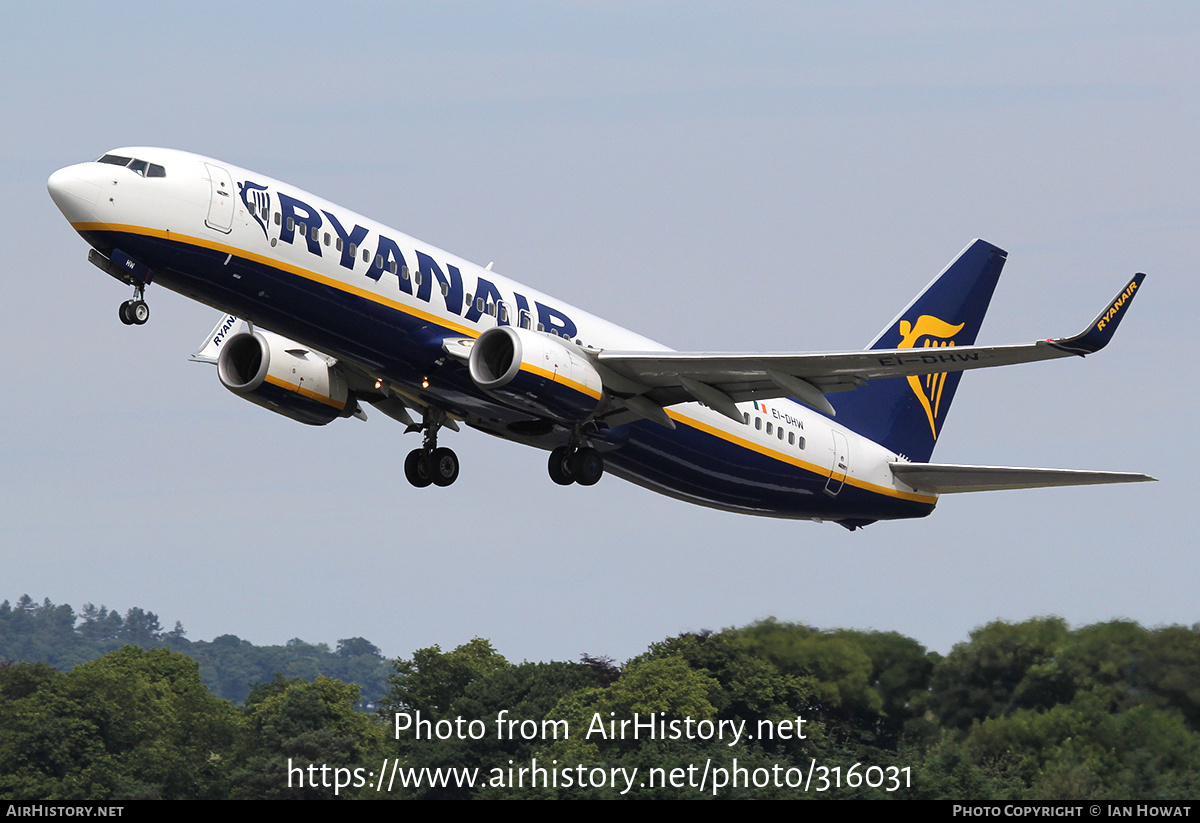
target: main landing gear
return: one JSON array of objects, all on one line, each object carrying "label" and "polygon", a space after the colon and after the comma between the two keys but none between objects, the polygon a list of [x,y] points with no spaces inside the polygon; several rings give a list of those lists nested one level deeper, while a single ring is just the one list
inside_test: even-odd
[{"label": "main landing gear", "polygon": [[591,486],[598,482],[604,471],[603,458],[597,450],[589,447],[573,449],[570,445],[553,449],[549,458],[548,468],[551,479],[557,484],[566,486],[575,483],[585,486]]},{"label": "main landing gear", "polygon": [[459,461],[454,451],[448,448],[437,446],[437,435],[445,415],[432,409],[426,414],[424,423],[419,427],[412,427],[425,430],[423,446],[410,452],[406,458],[404,466],[406,479],[415,487],[422,488],[432,484],[438,486],[448,486],[454,483],[459,474]]},{"label": "main landing gear", "polygon": [[119,308],[119,317],[124,325],[143,325],[148,321],[150,314],[148,305],[143,298],[143,290],[142,286],[136,286],[134,299],[128,300],[122,303]]}]

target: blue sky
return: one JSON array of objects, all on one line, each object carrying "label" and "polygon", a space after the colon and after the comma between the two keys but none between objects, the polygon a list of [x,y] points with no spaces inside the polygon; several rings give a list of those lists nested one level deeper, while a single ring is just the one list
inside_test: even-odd
[{"label": "blue sky", "polygon": [[[1124,616],[1148,624],[1197,622],[1195,371],[1180,340],[1197,308],[1199,11],[1189,4],[1004,4],[981,9],[954,3],[659,4],[621,3],[214,5],[161,12],[160,5],[22,5],[4,26],[2,214],[10,239],[5,269],[7,381],[0,399],[0,598],[147,607],[199,640],[230,632],[259,643],[366,636],[390,655],[487,636],[510,659],[572,659],[585,652],[623,659],[668,635],[774,617],[819,626],[899,630],[942,652],[988,620],[1058,613],[1077,624]],[[150,324],[128,329],[116,317],[126,289],[98,271],[44,190],[51,171],[122,145],[161,145],[201,152],[293,183],[680,349],[762,351],[859,349],[974,236],[1010,252],[980,343],[1011,343],[1078,332],[1133,271],[1147,271],[1146,287],[1110,349],[1095,357],[966,375],[934,456],[937,461],[1147,471],[1159,484],[947,496],[930,518],[848,532],[834,525],[757,519],[688,506],[607,477],[592,489],[553,486],[542,454],[471,432],[452,437],[464,469],[453,490],[409,488],[401,464],[416,440],[380,413],[312,430],[241,401],[219,386],[213,369],[186,360],[216,319],[215,311],[152,287]]]}]

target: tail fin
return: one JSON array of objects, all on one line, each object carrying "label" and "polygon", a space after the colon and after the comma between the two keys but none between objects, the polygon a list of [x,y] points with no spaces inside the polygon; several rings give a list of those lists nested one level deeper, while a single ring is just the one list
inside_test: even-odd
[{"label": "tail fin", "polygon": [[[868,345],[867,349],[923,348],[974,344],[1008,253],[978,238],[971,243]],[[915,462],[928,462],[962,374],[954,372],[873,381],[834,398],[838,422]]]}]

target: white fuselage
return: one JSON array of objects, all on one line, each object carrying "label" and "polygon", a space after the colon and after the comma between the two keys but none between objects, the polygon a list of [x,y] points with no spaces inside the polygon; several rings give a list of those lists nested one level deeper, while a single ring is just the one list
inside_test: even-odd
[{"label": "white fuselage", "polygon": [[[472,426],[520,442],[549,448],[564,442],[564,428],[540,432],[518,426],[523,415],[473,386],[460,363],[447,355],[443,343],[452,337],[470,340],[501,324],[566,339],[585,350],[668,351],[664,346],[522,284],[279,181],[205,157],[161,148],[126,148],[113,153],[141,158],[166,170],[163,177],[151,177],[112,163],[84,163],[56,171],[48,184],[56,202],[77,231],[106,256],[117,249],[147,265],[158,283],[339,359],[419,407],[434,406]],[[772,516],[862,520],[921,516],[931,511],[937,497],[916,491],[895,479],[888,465],[897,455],[806,406],[787,399],[738,403],[746,422],[739,423],[698,403],[681,403],[665,409],[676,425],[674,431],[644,419],[630,419],[591,438],[613,473],[657,491],[708,506]]]}]

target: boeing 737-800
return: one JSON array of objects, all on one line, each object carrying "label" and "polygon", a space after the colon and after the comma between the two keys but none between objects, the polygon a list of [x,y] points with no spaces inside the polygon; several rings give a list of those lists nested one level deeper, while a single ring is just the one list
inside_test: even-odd
[{"label": "boeing 737-800", "polygon": [[852,530],[878,520],[926,516],[944,492],[1149,480],[1142,474],[935,464],[928,463],[963,370],[1094,353],[1107,344],[1144,279],[1135,274],[1083,333],[1014,346],[975,346],[975,340],[1007,254],[981,239],[970,243],[862,352],[743,354],[677,352],[523,285],[284,183],[204,156],[160,148],[123,148],[53,173],[47,187],[60,210],[90,246],[89,260],[134,290],[119,312],[122,323],[140,326],[150,316],[143,292],[153,282],[221,310],[225,314],[193,359],[215,363],[222,384],[239,396],[306,424],[324,425],[340,417],[363,417],[366,403],[423,435],[423,444],[404,459],[405,476],[415,486],[450,486],[460,472],[456,453],[437,444],[440,432],[464,425],[513,441],[549,450],[549,474],[556,484],[594,485],[605,472],[681,500],[746,514],[835,521]]}]

